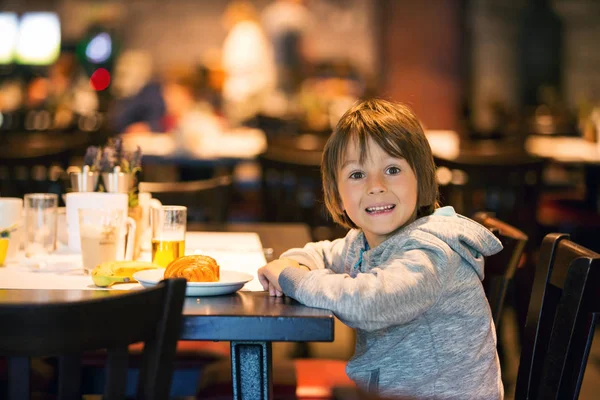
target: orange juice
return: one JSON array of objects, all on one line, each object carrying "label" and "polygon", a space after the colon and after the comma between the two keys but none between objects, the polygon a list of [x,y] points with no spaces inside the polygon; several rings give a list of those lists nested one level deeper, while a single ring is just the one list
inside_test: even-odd
[{"label": "orange juice", "polygon": [[167,265],[172,261],[180,257],[184,257],[185,245],[185,240],[164,240],[152,239],[152,262],[166,268]]}]

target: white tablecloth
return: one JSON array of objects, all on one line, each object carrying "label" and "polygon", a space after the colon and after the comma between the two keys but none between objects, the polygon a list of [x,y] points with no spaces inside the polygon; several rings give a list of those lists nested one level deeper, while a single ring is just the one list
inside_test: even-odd
[{"label": "white tablecloth", "polygon": [[[81,254],[71,252],[65,247],[61,245],[55,253],[43,257],[27,258],[21,252],[17,260],[7,262],[0,270],[0,289],[30,289],[125,290],[138,289],[142,286],[137,283],[113,285],[110,289],[96,287],[93,283],[91,277],[83,274]],[[257,291],[263,290],[258,280],[256,270],[266,263],[260,240],[256,233],[193,232],[188,232],[186,236],[186,254],[206,254],[216,259],[222,270],[230,270],[249,273],[253,275],[254,279],[246,284],[242,290]],[[149,252],[143,251],[139,260],[150,260],[151,256]]]}]

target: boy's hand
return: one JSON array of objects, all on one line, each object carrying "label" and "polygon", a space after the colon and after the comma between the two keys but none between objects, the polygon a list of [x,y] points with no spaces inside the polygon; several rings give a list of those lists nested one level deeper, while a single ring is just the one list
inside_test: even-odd
[{"label": "boy's hand", "polygon": [[289,267],[302,268],[306,268],[308,271],[308,267],[302,265],[294,260],[287,258],[284,258],[272,261],[263,267],[259,268],[257,272],[259,280],[265,291],[269,291],[269,295],[280,297],[284,295],[278,281],[279,277],[283,270]]}]

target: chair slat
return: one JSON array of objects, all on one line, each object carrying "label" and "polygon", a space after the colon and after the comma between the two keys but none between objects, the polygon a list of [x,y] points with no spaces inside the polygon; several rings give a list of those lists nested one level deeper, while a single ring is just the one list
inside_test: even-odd
[{"label": "chair slat", "polygon": [[107,363],[106,367],[107,373],[104,392],[104,400],[116,400],[125,398],[128,360],[128,346],[119,346],[108,351],[107,358]]},{"label": "chair slat", "polygon": [[16,357],[8,357],[8,370],[9,374],[8,379],[8,400],[30,400],[30,395],[29,391],[30,383],[30,361],[29,357]]},{"label": "chair slat", "polygon": [[58,400],[75,400],[81,398],[81,358],[80,354],[69,354],[67,355],[59,356],[59,369],[58,373],[59,377],[58,392]]},{"label": "chair slat", "polygon": [[503,245],[503,250],[496,254],[486,257],[484,271],[485,277],[483,283],[484,288],[490,307],[497,333],[499,327],[505,298],[508,285],[513,278],[522,255],[528,240],[528,236],[516,228],[496,218],[492,214],[485,212],[478,212],[473,217],[474,220],[480,223],[489,229],[496,235]]}]

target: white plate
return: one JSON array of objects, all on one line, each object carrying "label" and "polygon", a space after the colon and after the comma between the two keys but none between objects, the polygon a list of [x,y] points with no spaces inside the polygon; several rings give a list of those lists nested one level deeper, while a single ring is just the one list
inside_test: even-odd
[{"label": "white plate", "polygon": [[[220,281],[214,282],[187,282],[186,296],[215,296],[233,293],[242,288],[245,284],[253,279],[252,275],[241,272],[225,270],[220,270]],[[132,275],[143,287],[151,287],[155,285],[163,279],[165,269],[152,269],[139,271]]]}]

